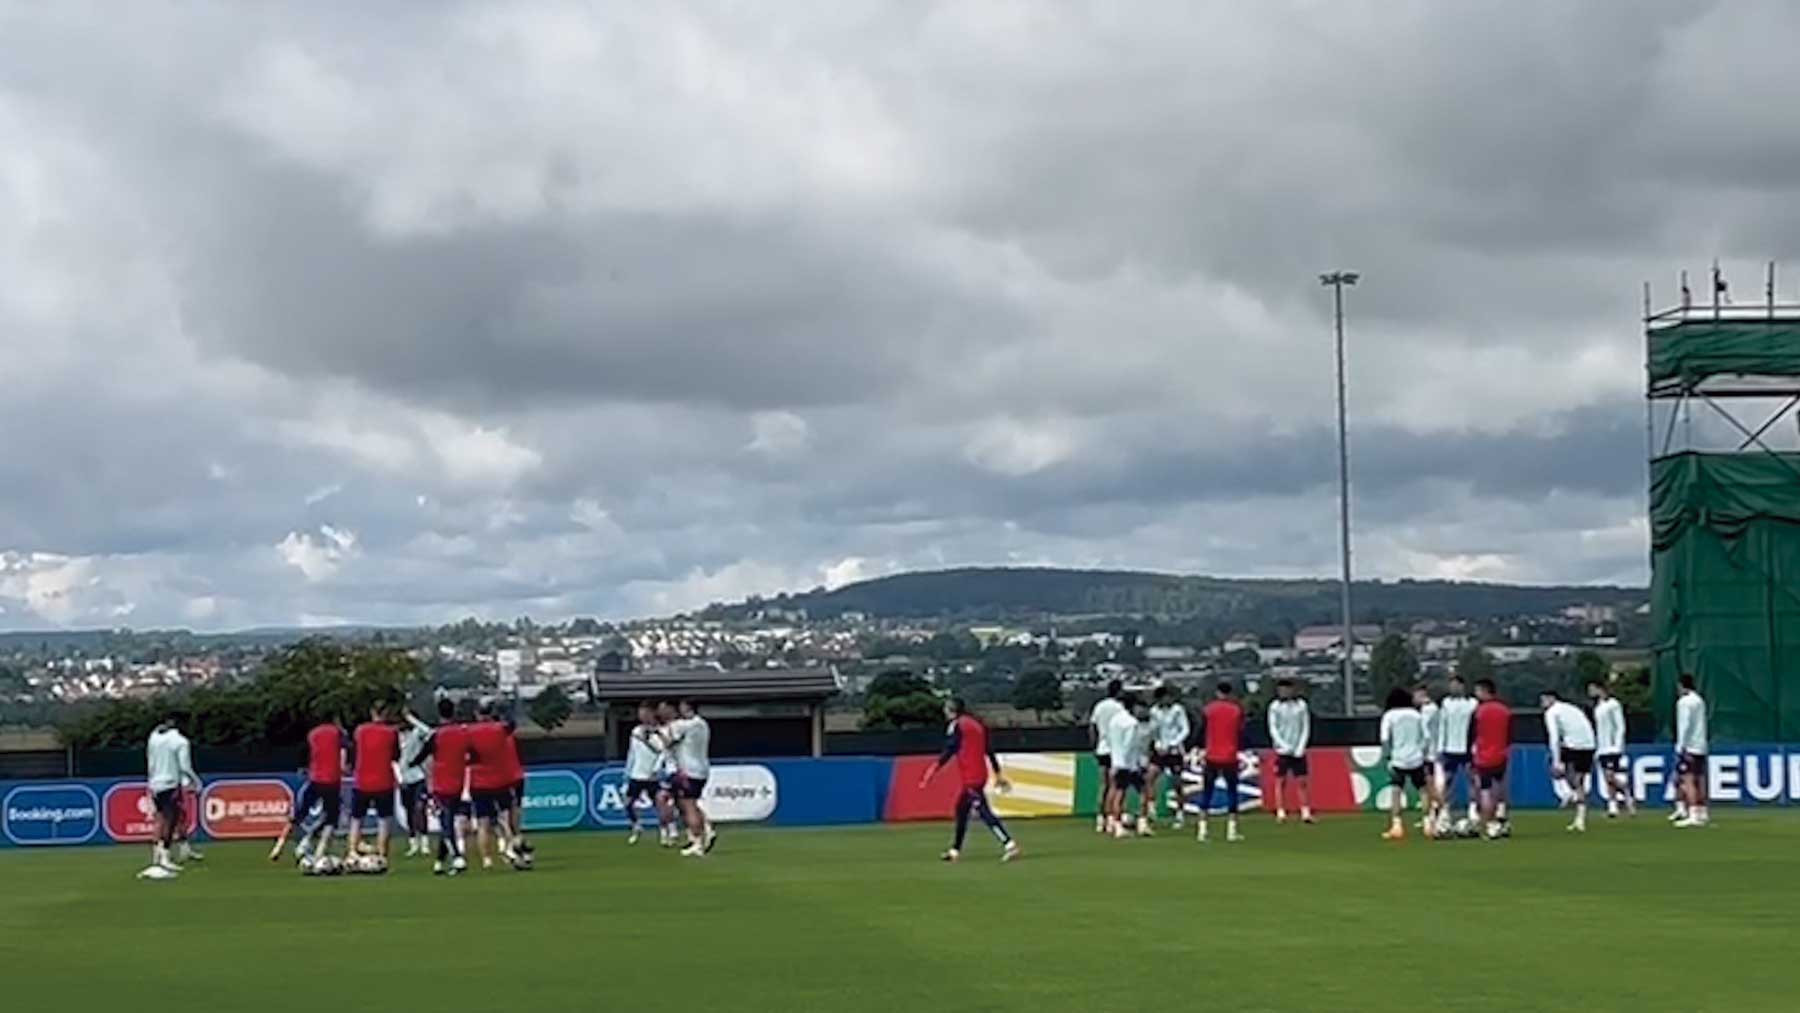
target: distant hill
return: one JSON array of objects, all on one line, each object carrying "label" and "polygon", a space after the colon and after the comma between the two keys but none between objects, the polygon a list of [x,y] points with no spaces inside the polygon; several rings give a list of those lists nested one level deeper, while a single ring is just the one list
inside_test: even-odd
[{"label": "distant hill", "polygon": [[[1014,620],[1061,616],[1136,615],[1207,622],[1250,630],[1334,622],[1338,612],[1338,583],[1326,580],[1234,579],[1124,571],[1098,571],[1040,568],[966,568],[899,574],[823,590],[711,607],[704,615],[713,618],[743,618],[765,608],[804,609],[811,618],[829,618],[856,611],[873,617]],[[1528,586],[1430,580],[1366,581],[1353,584],[1354,610],[1359,622],[1400,618],[1489,620],[1514,616],[1552,614],[1569,605],[1589,603],[1635,608],[1648,599],[1646,589],[1599,586]]]}]

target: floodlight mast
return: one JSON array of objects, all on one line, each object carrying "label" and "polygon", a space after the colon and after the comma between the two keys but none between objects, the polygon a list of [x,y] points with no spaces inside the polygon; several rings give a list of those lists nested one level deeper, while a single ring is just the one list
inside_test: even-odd
[{"label": "floodlight mast", "polygon": [[1346,716],[1354,716],[1354,636],[1352,616],[1351,587],[1352,582],[1346,396],[1346,364],[1344,326],[1344,287],[1357,285],[1359,273],[1339,270],[1320,275],[1320,284],[1333,289],[1337,398],[1337,424],[1339,467],[1339,504],[1341,567],[1342,678]]}]

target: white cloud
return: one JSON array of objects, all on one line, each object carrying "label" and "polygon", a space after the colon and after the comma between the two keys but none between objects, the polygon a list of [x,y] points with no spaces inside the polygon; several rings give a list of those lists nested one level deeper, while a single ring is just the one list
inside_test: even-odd
[{"label": "white cloud", "polygon": [[800,453],[807,449],[810,437],[810,429],[803,417],[788,411],[766,411],[754,413],[751,419],[753,437],[746,448],[750,452],[775,457],[782,457]]},{"label": "white cloud", "polygon": [[274,547],[283,562],[300,571],[308,582],[324,581],[336,574],[344,562],[358,555],[356,534],[328,525],[320,525],[317,538],[311,533],[291,531]]}]

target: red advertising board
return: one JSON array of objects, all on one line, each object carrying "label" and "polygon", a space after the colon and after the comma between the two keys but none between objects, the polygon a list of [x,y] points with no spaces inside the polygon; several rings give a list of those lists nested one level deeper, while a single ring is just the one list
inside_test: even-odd
[{"label": "red advertising board", "polygon": [[[1316,812],[1352,812],[1361,809],[1353,781],[1353,766],[1348,748],[1327,747],[1308,750],[1306,755],[1309,769],[1310,802]],[[1275,811],[1275,789],[1277,758],[1273,751],[1263,751],[1259,758],[1262,800],[1262,809]],[[1290,811],[1298,810],[1297,791],[1285,800]]]},{"label": "red advertising board", "polygon": [[290,818],[294,801],[293,791],[282,781],[270,779],[217,780],[207,785],[201,800],[202,821],[208,834],[216,838],[271,838],[277,836]]},{"label": "red advertising board", "polygon": [[[125,782],[113,786],[105,794],[102,807],[105,831],[112,839],[121,843],[148,843],[156,837],[156,821],[152,798],[145,782]],[[182,794],[183,825],[189,836],[198,828],[199,808],[194,791],[188,790]]]},{"label": "red advertising board", "polygon": [[954,768],[941,771],[928,787],[921,789],[918,782],[938,763],[936,756],[905,756],[896,758],[883,817],[885,821],[938,820],[951,818],[960,790],[960,780]]}]

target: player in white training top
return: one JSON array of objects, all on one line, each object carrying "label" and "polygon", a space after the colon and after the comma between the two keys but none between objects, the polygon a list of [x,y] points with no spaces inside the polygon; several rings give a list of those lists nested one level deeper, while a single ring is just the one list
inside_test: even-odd
[{"label": "player in white training top", "polygon": [[1109,727],[1114,718],[1125,709],[1120,701],[1123,694],[1123,683],[1115,678],[1108,683],[1106,696],[1094,704],[1089,717],[1090,738],[1099,772],[1100,785],[1096,811],[1096,832],[1108,831],[1108,814],[1113,810],[1113,780],[1111,770],[1112,748],[1109,738]]},{"label": "player in white training top", "polygon": [[1406,689],[1395,687],[1389,692],[1380,726],[1380,741],[1389,766],[1392,789],[1390,810],[1391,822],[1389,830],[1382,835],[1384,840],[1401,840],[1406,836],[1403,818],[1406,802],[1406,789],[1408,784],[1419,790],[1422,797],[1426,796],[1426,738],[1423,720]]},{"label": "player in white training top", "polygon": [[153,863],[140,873],[140,878],[161,879],[173,877],[182,870],[170,852],[179,837],[184,858],[195,859],[187,843],[184,824],[186,818],[182,798],[184,788],[199,792],[202,783],[193,768],[189,741],[179,730],[175,719],[171,717],[161,722],[148,738],[146,750],[147,787],[153,806],[157,834],[152,851]]},{"label": "player in white training top", "polygon": [[1679,693],[1676,704],[1676,750],[1678,757],[1679,799],[1686,809],[1674,824],[1681,828],[1705,827],[1710,823],[1706,793],[1709,769],[1708,758],[1709,743],[1706,704],[1697,689],[1694,677],[1688,673],[1679,677]]},{"label": "player in white training top", "polygon": [[1267,716],[1268,731],[1275,755],[1274,783],[1277,822],[1287,821],[1286,788],[1291,783],[1297,787],[1302,821],[1308,824],[1315,822],[1310,803],[1307,751],[1310,737],[1310,711],[1307,701],[1298,694],[1297,684],[1293,679],[1284,677],[1276,681],[1277,698],[1269,704]]},{"label": "player in white training top", "polygon": [[[1127,837],[1134,829],[1143,837],[1151,834],[1148,818],[1150,810],[1145,774],[1148,765],[1152,735],[1148,709],[1141,698],[1128,692],[1122,701],[1122,709],[1109,721],[1108,732],[1113,782],[1112,807],[1108,814],[1108,827],[1117,838]],[[1139,810],[1135,819],[1127,813],[1128,794],[1134,790],[1139,794]]]},{"label": "player in white training top", "polygon": [[680,853],[685,857],[701,857],[711,852],[718,836],[702,806],[706,784],[710,774],[710,725],[698,712],[696,704],[691,700],[683,700],[679,705],[679,718],[667,726],[663,736],[675,759],[674,795],[689,831],[689,845]]},{"label": "player in white training top", "polygon": [[1441,738],[1440,706],[1433,701],[1428,687],[1419,684],[1413,691],[1413,704],[1420,714],[1425,736],[1426,772],[1426,786],[1420,791],[1424,815],[1418,826],[1427,837],[1434,836],[1444,814],[1442,800],[1438,792],[1437,770]]},{"label": "player in white training top", "polygon": [[1567,829],[1573,832],[1585,832],[1588,800],[1588,778],[1592,771],[1596,752],[1596,734],[1587,716],[1577,707],[1565,701],[1554,690],[1544,690],[1540,695],[1553,776],[1566,784],[1573,799],[1575,818]]},{"label": "player in white training top", "polygon": [[1474,717],[1478,703],[1469,693],[1466,681],[1459,674],[1449,678],[1447,694],[1440,701],[1438,757],[1436,775],[1438,796],[1444,801],[1444,817],[1440,819],[1439,831],[1447,834],[1450,828],[1449,814],[1457,807],[1456,800],[1459,791],[1466,802],[1469,820],[1477,820],[1476,794],[1471,765],[1472,732]]},{"label": "player in white training top", "polygon": [[1173,825],[1177,830],[1183,828],[1186,808],[1186,793],[1182,774],[1187,741],[1192,731],[1188,712],[1166,684],[1155,689],[1153,705],[1150,710],[1151,744],[1152,751],[1149,778],[1150,815],[1154,817],[1156,800],[1161,797],[1163,779],[1168,779],[1173,789]]},{"label": "player in white training top", "polygon": [[1596,751],[1595,762],[1603,795],[1607,801],[1607,816],[1612,819],[1618,815],[1622,804],[1628,815],[1636,816],[1636,806],[1624,768],[1624,752],[1627,728],[1623,705],[1610,693],[1610,689],[1603,681],[1595,680],[1588,683],[1588,694],[1594,702],[1593,718],[1596,736]]}]

